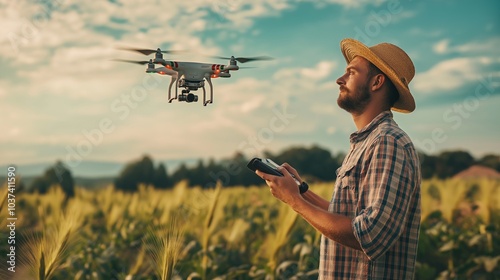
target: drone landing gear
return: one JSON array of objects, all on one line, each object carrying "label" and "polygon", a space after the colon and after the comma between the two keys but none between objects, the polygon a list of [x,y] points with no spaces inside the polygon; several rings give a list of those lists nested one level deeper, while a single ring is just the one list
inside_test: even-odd
[{"label": "drone landing gear", "polygon": [[[176,77],[172,76],[171,81],[169,85],[168,96],[168,102],[171,103],[172,103],[173,100],[177,99],[177,93],[178,79]],[[171,92],[172,86],[175,82],[176,84],[175,96],[173,97],[171,97]]]},{"label": "drone landing gear", "polygon": [[[171,81],[169,85],[168,96],[168,103],[172,103],[173,100],[184,101],[188,103],[194,102],[198,102],[198,96],[190,92],[190,88],[186,87],[181,92],[181,94],[178,94],[178,88],[184,87],[184,82],[181,82],[182,78],[180,79],[176,76],[172,76]],[[210,95],[209,99],[207,101],[207,92],[202,82],[200,87],[201,87],[203,91],[203,105],[206,106],[213,103],[213,86],[210,77],[205,77],[209,85]],[[172,87],[175,82],[175,92],[172,98]],[[199,88],[194,88],[195,91]]]},{"label": "drone landing gear", "polygon": [[206,100],[206,91],[204,86],[202,87],[203,91],[203,105],[206,106],[208,104],[212,104],[213,102],[213,88],[212,84],[211,79],[210,77],[206,78],[206,79],[209,85],[210,89],[210,99],[208,100]]},{"label": "drone landing gear", "polygon": [[211,96],[210,100],[206,100],[206,92],[205,87],[202,87],[203,91],[203,105],[206,106],[208,104],[214,103],[212,102],[212,98]]}]

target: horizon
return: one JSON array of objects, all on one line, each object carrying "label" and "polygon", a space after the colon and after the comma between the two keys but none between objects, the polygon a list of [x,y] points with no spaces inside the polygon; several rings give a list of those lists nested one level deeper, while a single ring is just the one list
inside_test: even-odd
[{"label": "horizon", "polygon": [[[164,164],[167,170],[168,174],[172,174],[183,164],[190,168],[194,167],[201,160],[205,164],[211,160],[220,161],[230,159],[230,157],[223,157],[215,158],[211,157],[207,158],[189,158],[167,159],[156,159],[153,155],[147,154],[142,154],[125,161],[98,161],[91,160],[87,161],[83,161],[75,166],[70,166],[63,161],[61,161],[72,173],[74,177],[89,178],[100,178],[116,176],[130,163],[138,161],[145,156],[149,156],[155,165]],[[21,176],[33,177],[42,175],[49,168],[53,167],[60,160],[56,160],[52,162],[35,162],[18,165],[13,164],[2,166],[5,170],[9,166],[14,165]],[[433,154],[425,154],[429,156],[438,156],[445,152],[454,152],[461,151],[469,153],[474,159],[476,161],[487,155],[491,155],[500,156],[500,154],[491,153],[487,153],[479,157],[475,156],[468,151],[461,149],[455,150],[443,150]],[[288,149],[301,146],[290,146],[276,152],[281,153]],[[340,153],[347,153],[347,151],[339,151],[337,154],[330,151],[332,156],[335,156]],[[314,144],[307,147],[303,146],[303,148],[309,148],[313,146],[317,146],[320,148],[325,149],[326,148]],[[232,155],[233,156],[239,151],[235,151]],[[102,165],[108,165],[107,169]],[[424,151],[418,150],[419,153]],[[244,155],[250,159],[248,155]]]},{"label": "horizon", "polygon": [[[226,158],[241,150],[246,156],[261,156],[264,150],[276,153],[292,146],[308,147],[315,144],[336,154],[349,149],[349,135],[356,130],[351,115],[337,107],[338,86],[334,80],[344,72],[345,62],[339,47],[340,40],[351,36],[370,46],[381,42],[392,42],[407,52],[415,64],[416,74],[410,85],[417,107],[412,114],[394,113],[394,119],[410,136],[418,150],[430,155],[449,150],[464,150],[477,159],[487,154],[500,154],[498,121],[500,101],[500,19],[497,14],[500,3],[492,0],[473,3],[466,1],[435,1],[431,3],[418,1],[278,1],[274,2],[238,0],[230,1],[200,1],[195,3],[180,1],[162,2],[155,5],[138,4],[132,1],[72,4],[62,0],[53,3],[21,1],[7,4],[0,12],[0,21],[7,30],[0,37],[0,108],[6,120],[0,124],[1,166],[62,162],[128,162],[147,154],[157,161],[192,159]],[[145,67],[116,63],[112,59],[147,59],[151,57],[114,49],[122,46],[191,50],[191,53],[165,56],[176,61],[197,61],[226,64],[228,60],[210,59],[205,56],[273,56],[275,60],[240,64],[257,68],[232,71],[232,79],[214,79],[214,103],[205,107],[199,102],[191,104],[167,101],[168,77],[144,74]]]}]

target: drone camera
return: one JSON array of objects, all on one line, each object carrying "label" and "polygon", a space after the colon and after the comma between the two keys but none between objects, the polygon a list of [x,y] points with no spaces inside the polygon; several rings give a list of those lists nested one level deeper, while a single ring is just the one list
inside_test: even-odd
[{"label": "drone camera", "polygon": [[198,100],[198,96],[191,93],[187,95],[187,99],[186,100],[188,103],[193,102],[197,102]]},{"label": "drone camera", "polygon": [[195,102],[199,101],[198,100],[198,96],[194,94],[190,93],[188,94],[183,94],[179,95],[179,101],[184,101],[188,103]]}]

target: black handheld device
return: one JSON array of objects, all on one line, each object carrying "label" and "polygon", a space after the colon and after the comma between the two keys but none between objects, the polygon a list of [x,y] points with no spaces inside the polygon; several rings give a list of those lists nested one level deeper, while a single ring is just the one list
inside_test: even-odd
[{"label": "black handheld device", "polygon": [[[283,176],[283,174],[276,168],[280,166],[270,159],[254,158],[247,164],[247,167],[253,171],[259,170],[265,173],[277,176]],[[293,174],[289,174],[293,177],[297,184],[299,188],[301,194],[306,192],[307,191],[309,187],[307,183],[305,182],[300,183]]]},{"label": "black handheld device", "polygon": [[283,174],[276,168],[280,166],[274,162],[270,159],[253,158],[247,165],[248,168],[255,172],[257,170],[261,171],[265,173],[277,176],[283,176]]}]

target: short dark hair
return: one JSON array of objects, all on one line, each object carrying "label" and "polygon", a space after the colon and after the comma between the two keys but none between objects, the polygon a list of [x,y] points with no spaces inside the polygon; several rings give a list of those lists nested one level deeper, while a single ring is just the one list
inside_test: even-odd
[{"label": "short dark hair", "polygon": [[373,64],[373,63],[369,62],[369,66],[368,77],[370,78],[376,75],[381,74],[385,76],[385,79],[387,83],[388,89],[388,105],[390,105],[390,107],[393,107],[395,103],[399,98],[399,93],[393,83],[388,77],[388,76],[383,73],[380,69]]}]

